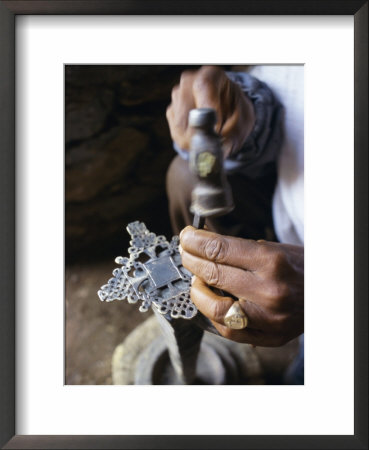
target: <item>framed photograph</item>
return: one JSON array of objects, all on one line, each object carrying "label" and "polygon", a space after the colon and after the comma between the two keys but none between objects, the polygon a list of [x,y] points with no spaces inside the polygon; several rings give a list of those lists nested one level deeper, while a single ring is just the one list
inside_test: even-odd
[{"label": "framed photograph", "polygon": [[[235,1],[224,2],[116,1],[13,1],[0,1],[0,180],[1,186],[0,241],[0,325],[1,329],[0,438],[1,448],[325,448],[368,448],[367,354],[368,192],[368,3],[364,1]],[[255,95],[254,76],[278,93],[276,72],[269,81],[268,74],[283,68],[304,78],[299,90],[291,91],[291,101],[303,106],[304,173],[303,203],[293,205],[295,213],[301,207],[305,233],[304,346],[292,340],[278,353],[281,366],[274,373],[255,369],[254,358],[265,368],[270,354],[250,347],[246,356],[251,370],[244,382],[217,382],[216,353],[211,359],[214,371],[185,384],[159,381],[152,382],[136,375],[159,350],[151,329],[136,306],[121,301],[108,304],[99,300],[119,298],[120,293],[103,286],[111,276],[115,256],[126,255],[129,244],[123,227],[137,220],[145,223],[156,235],[165,234],[167,238],[183,229],[183,223],[173,221],[173,210],[168,215],[165,193],[165,175],[173,157],[172,138],[180,161],[187,144],[178,145],[168,103],[174,104],[180,78],[185,70],[197,71],[204,66],[212,66],[217,74],[232,79],[251,98],[258,98],[258,119],[267,111],[276,118],[279,105],[261,107],[265,84]],[[154,263],[161,255],[155,249],[143,270],[150,272],[150,281],[164,290],[178,282],[182,273],[173,255],[171,266],[159,273]],[[305,381],[286,382],[281,373],[305,347]],[[172,164],[167,175],[167,193],[172,207],[175,190],[184,190]],[[142,347],[139,360],[122,360],[122,345],[129,340]],[[245,238],[273,240],[272,232],[263,224],[264,235],[248,229]],[[190,306],[178,306],[180,314],[190,314]],[[266,192],[271,172],[259,185]],[[279,127],[266,125],[269,134]],[[290,183],[292,174],[291,158],[288,163]],[[164,370],[163,381],[172,377]],[[125,276],[138,277],[137,270]]]}]

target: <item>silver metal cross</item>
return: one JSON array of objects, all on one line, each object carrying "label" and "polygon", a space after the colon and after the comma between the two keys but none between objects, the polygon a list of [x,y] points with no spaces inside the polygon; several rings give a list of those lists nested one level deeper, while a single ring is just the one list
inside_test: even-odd
[{"label": "silver metal cross", "polygon": [[153,233],[148,231],[144,223],[136,221],[128,225],[127,229],[132,238],[128,251],[129,258],[120,256],[115,259],[116,263],[123,266],[112,271],[114,276],[98,292],[99,299],[106,302],[126,299],[130,303],[142,302],[139,310],[145,313],[151,306],[162,315],[168,315],[172,318],[192,319],[197,313],[197,309],[190,299],[191,273],[183,267],[178,249],[179,239],[175,235],[169,243],[164,236],[157,236]]}]

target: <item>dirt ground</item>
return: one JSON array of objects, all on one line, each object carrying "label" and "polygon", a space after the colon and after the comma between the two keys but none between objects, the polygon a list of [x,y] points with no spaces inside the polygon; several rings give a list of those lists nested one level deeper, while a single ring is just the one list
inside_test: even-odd
[{"label": "dirt ground", "polygon": [[[153,312],[142,313],[138,312],[138,305],[129,304],[125,301],[116,301],[109,303],[101,302],[97,295],[97,290],[111,277],[112,270],[117,266],[113,260],[98,263],[69,265],[66,269],[66,328],[65,383],[75,385],[93,385],[112,384],[111,365],[112,354],[114,350],[136,326],[146,320]],[[292,341],[285,346],[277,349],[256,348],[265,372],[265,379],[268,384],[279,384],[284,370],[288,363],[293,359],[297,349],[297,341]]]},{"label": "dirt ground", "polygon": [[81,384],[85,385],[112,384],[111,371],[111,360],[114,349],[137,325],[145,320],[152,312],[140,313],[137,305],[129,304],[125,301],[117,301],[109,303],[101,302],[97,295],[98,290],[112,275],[112,270],[118,266],[112,260],[83,266],[79,264],[67,266],[66,273],[66,355],[65,384]]}]

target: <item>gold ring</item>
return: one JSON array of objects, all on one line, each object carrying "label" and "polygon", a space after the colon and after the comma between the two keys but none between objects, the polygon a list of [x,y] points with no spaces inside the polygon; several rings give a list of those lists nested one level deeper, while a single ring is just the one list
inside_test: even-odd
[{"label": "gold ring", "polygon": [[246,328],[248,323],[248,318],[247,316],[241,307],[238,301],[235,301],[228,311],[224,318],[224,322],[227,327],[231,329],[236,329],[238,330]]}]

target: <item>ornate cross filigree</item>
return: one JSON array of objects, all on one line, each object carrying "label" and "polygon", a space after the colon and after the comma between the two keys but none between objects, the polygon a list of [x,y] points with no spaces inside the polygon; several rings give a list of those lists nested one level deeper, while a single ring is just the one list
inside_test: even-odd
[{"label": "ornate cross filigree", "polygon": [[181,259],[178,248],[179,240],[175,235],[169,243],[164,236],[157,236],[153,233],[148,231],[144,223],[136,221],[129,224],[127,230],[132,238],[128,251],[129,258],[120,256],[115,259],[116,263],[123,266],[118,268],[113,271],[113,277],[97,292],[101,301],[126,300],[130,303],[142,302],[139,310],[144,313],[152,306],[160,313],[164,315],[168,314],[173,318],[192,319],[197,313],[197,309],[190,298],[191,273],[182,266]]}]

